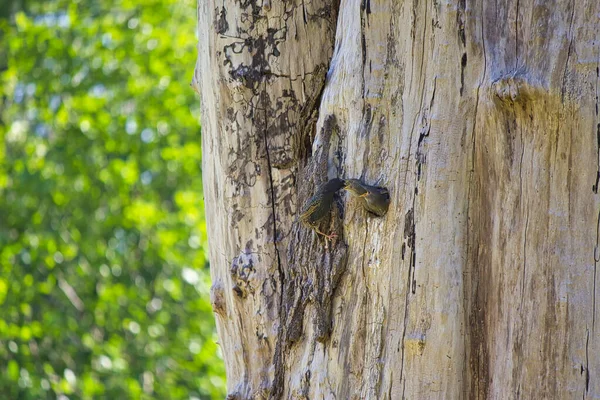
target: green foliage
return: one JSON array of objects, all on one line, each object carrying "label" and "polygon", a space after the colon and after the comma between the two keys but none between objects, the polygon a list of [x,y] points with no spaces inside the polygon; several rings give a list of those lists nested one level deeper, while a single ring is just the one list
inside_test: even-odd
[{"label": "green foliage", "polygon": [[224,394],[224,368],[218,352],[212,313],[208,299],[210,282],[205,251],[206,239],[200,165],[201,156],[197,101],[189,85],[196,54],[195,0],[118,0],[113,2],[52,0],[28,3],[28,9],[1,21],[2,58],[7,64],[0,74],[0,252],[0,399],[151,399],[223,398]]}]

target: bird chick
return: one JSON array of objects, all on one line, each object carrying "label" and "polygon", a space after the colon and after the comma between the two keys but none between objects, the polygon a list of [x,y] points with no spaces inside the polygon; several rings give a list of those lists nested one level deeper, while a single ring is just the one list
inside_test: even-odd
[{"label": "bird chick", "polygon": [[328,217],[334,198],[334,194],[339,190],[344,187],[345,181],[335,177],[319,187],[317,191],[304,205],[299,217],[300,222],[304,225],[312,229],[329,240],[337,236],[335,233],[327,234],[324,233],[319,230],[319,223],[327,217]]},{"label": "bird chick", "polygon": [[344,189],[351,193],[354,196],[358,198],[363,208],[379,217],[384,216],[388,210],[390,202],[390,197],[389,192],[386,188],[368,185],[357,179],[347,179],[345,182]]}]

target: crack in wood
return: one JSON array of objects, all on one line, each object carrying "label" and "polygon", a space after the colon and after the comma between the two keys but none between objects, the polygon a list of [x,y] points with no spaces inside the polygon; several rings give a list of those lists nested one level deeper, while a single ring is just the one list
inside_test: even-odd
[{"label": "crack in wood", "polygon": [[593,281],[592,304],[592,330],[595,331],[596,304],[596,294],[597,272],[598,262],[600,262],[600,251],[599,247],[600,243],[600,210],[598,213],[596,227],[596,245],[594,249],[594,262]]},{"label": "crack in wood", "polygon": [[564,102],[564,98],[566,90],[566,82],[567,70],[572,50],[572,44],[573,40],[572,29],[575,11],[574,0],[571,4],[572,11],[569,25],[569,29],[568,33],[569,43],[567,52],[567,56],[563,72],[561,92],[561,102],[565,103]]}]

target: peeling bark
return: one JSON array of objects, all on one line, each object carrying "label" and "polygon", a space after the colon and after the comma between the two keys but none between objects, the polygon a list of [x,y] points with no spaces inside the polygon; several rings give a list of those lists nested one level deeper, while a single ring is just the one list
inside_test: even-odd
[{"label": "peeling bark", "polygon": [[[193,85],[202,95],[203,172],[213,285],[211,297],[227,371],[229,398],[445,399],[600,398],[600,333],[598,329],[600,206],[600,118],[598,114],[600,41],[598,1],[555,0],[542,2],[497,1],[413,2],[354,0],[337,2],[298,0],[286,1],[199,1],[199,54]],[[328,224],[340,237],[326,249],[322,240],[296,222],[298,210],[320,183],[339,176],[389,188],[392,203],[384,218],[373,218],[346,194],[340,193]]]}]

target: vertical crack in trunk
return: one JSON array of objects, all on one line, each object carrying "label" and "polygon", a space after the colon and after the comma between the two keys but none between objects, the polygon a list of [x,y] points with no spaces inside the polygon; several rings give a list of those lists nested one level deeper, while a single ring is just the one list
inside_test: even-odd
[{"label": "vertical crack in trunk", "polygon": [[[520,310],[522,320],[523,318],[523,304],[525,293],[526,268],[527,264],[527,234],[529,219],[529,209],[527,199],[525,198],[526,217],[526,221],[524,233],[523,254],[524,261],[523,262],[523,266],[521,288],[521,305]],[[525,145],[523,135],[523,128],[519,125],[520,138],[522,149],[519,165],[520,193],[520,197],[521,201],[524,197],[523,180],[523,162],[525,150]],[[515,112],[513,108],[513,115],[516,122],[517,117]]]},{"label": "vertical crack in trunk", "polygon": [[[595,110],[596,122],[596,135],[597,139],[596,146],[597,170],[595,183],[592,187],[592,191],[596,194],[598,194],[598,186],[600,182],[600,130],[599,109],[599,105],[598,103],[600,94],[598,90],[598,83],[600,79],[600,67],[596,66]],[[598,263],[600,260],[600,251],[599,247],[600,237],[600,211],[598,211],[596,230],[596,244],[594,250],[594,261],[593,282],[592,305],[592,332],[595,332],[596,302],[596,288]],[[600,65],[600,49],[599,47],[598,58],[598,62]]]},{"label": "vertical crack in trunk", "polygon": [[600,236],[600,210],[597,217],[596,236],[596,245],[594,251],[594,262],[593,281],[592,304],[592,331],[595,332],[595,327],[596,305],[596,295],[597,271],[598,263],[600,260],[600,256],[599,252],[600,252],[599,246]]},{"label": "vertical crack in trunk", "polygon": [[[523,306],[525,294],[526,271],[527,263],[527,236],[529,220],[529,211],[527,208],[526,215],[526,222],[524,231],[523,252],[523,266],[521,288],[521,301],[520,308],[521,320],[524,321],[523,317],[524,313]],[[521,328],[524,329],[524,326]]]},{"label": "vertical crack in trunk", "polygon": [[586,357],[585,378],[585,388],[584,399],[587,392],[588,394],[589,388],[590,379],[589,366],[589,328],[585,331],[587,332],[586,343],[585,352]]},{"label": "vertical crack in trunk", "polygon": [[[362,0],[360,6],[360,14],[361,44],[362,66],[362,90],[361,90],[363,101],[366,95],[365,91],[366,83],[366,79],[365,74],[367,57],[366,30],[369,26],[369,16],[371,12],[370,0]],[[363,115],[364,113],[364,104],[363,106]]]},{"label": "vertical crack in trunk", "polygon": [[[274,220],[273,225],[275,232],[275,249],[277,257],[279,280],[279,306],[278,331],[275,341],[275,348],[273,354],[273,361],[274,374],[270,389],[269,398],[273,400],[282,398],[286,392],[285,377],[287,370],[285,359],[285,354],[293,343],[300,338],[305,308],[311,296],[311,287],[308,282],[302,282],[298,275],[301,269],[293,266],[288,257],[287,271],[283,270],[280,250],[277,244],[277,232],[276,193],[272,175],[267,135],[267,130],[265,130],[265,144],[267,151],[267,159],[270,171],[272,212]],[[326,83],[326,78],[331,60],[336,35],[331,36],[332,51],[325,63],[316,64],[312,73],[312,82],[315,87],[314,94],[309,95],[300,111],[296,132],[291,140],[292,150],[292,157],[297,166],[294,179],[298,180],[304,167],[303,162],[312,156],[312,144],[314,137],[314,126],[317,122],[319,115],[320,102]],[[314,250],[314,242],[310,246],[306,240],[300,241],[302,234],[297,226],[292,228],[288,247],[288,253],[295,249],[304,252],[310,252]],[[329,6],[327,15],[333,25],[332,32],[336,32],[337,18],[339,11],[339,1]],[[301,391],[307,396],[310,389],[310,367],[304,371],[304,378]],[[309,14],[304,0],[301,5],[302,18],[305,26],[309,24],[314,16]],[[303,237],[307,237],[313,232],[305,232]],[[312,354],[316,343],[312,343],[313,348]]]},{"label": "vertical crack in trunk", "polygon": [[519,54],[519,49],[518,45],[519,37],[519,0],[516,0],[515,22],[515,70],[519,69],[518,68]]},{"label": "vertical crack in trunk", "polygon": [[478,221],[482,218],[480,209],[476,216],[472,216],[472,198],[480,199],[482,195],[481,188],[474,187],[476,177],[475,172],[477,156],[477,122],[481,91],[487,72],[487,62],[484,1],[481,6],[481,28],[480,32],[483,51],[483,72],[480,80],[477,85],[472,135],[471,163],[469,184],[466,216],[467,220],[466,245],[466,255],[469,266],[470,280],[469,286],[465,285],[465,324],[468,328],[468,333],[465,337],[465,365],[471,368],[465,368],[465,396],[475,399],[488,397],[488,377],[489,373],[486,358],[485,328],[482,310],[485,305],[480,303],[481,299],[479,285],[479,278],[476,269],[479,249],[478,245],[480,233],[479,228],[472,235],[471,228],[479,225],[470,221],[474,218]]},{"label": "vertical crack in trunk", "polygon": [[[263,95],[261,101],[263,109],[263,119],[264,117],[263,126],[264,126],[263,133],[269,180],[269,184],[272,216],[273,220],[273,241],[276,257],[277,266],[281,287],[283,287],[284,275],[277,242],[278,242],[277,216],[276,207],[276,201],[275,187],[273,179],[272,167],[268,139],[268,126],[267,105]],[[264,91],[266,92],[266,83],[262,83],[265,85]],[[282,293],[280,293],[280,302],[282,299]]]},{"label": "vertical crack in trunk", "polygon": [[564,98],[566,90],[566,80],[567,70],[572,50],[572,44],[573,40],[572,29],[575,11],[574,0],[571,4],[572,11],[569,26],[568,37],[569,43],[567,52],[567,56],[564,68],[563,75],[561,91],[561,102],[565,103],[564,102]]},{"label": "vertical crack in trunk", "polygon": [[[271,207],[273,222],[273,243],[276,256],[277,268],[279,279],[279,302],[280,308],[283,303],[284,285],[285,274],[284,274],[277,242],[278,237],[276,205],[276,198],[270,154],[268,140],[268,136],[267,111],[266,104],[263,104],[264,132],[264,142],[269,178],[270,189]],[[271,387],[271,394],[278,391],[275,387]],[[284,366],[280,364],[275,373],[276,374]],[[281,381],[281,386],[283,385],[283,381]],[[276,346],[276,352],[277,350],[277,344]]]},{"label": "vertical crack in trunk", "polygon": [[[286,371],[284,357],[292,346],[301,345],[315,346],[317,342],[326,342],[330,336],[332,299],[340,279],[346,268],[347,260],[347,245],[338,239],[330,244],[331,249],[326,249],[322,239],[311,230],[296,223],[292,230],[287,253],[287,264],[289,272],[282,282],[279,316],[280,324],[273,361],[275,369],[275,373],[270,399],[280,399],[285,393],[284,383]],[[298,199],[308,199],[317,187],[327,179],[327,167],[330,143],[334,131],[339,135],[339,126],[334,115],[328,115],[318,136],[322,145],[299,173],[299,190]],[[329,228],[335,232],[342,232],[341,218],[342,212],[336,199],[333,204]],[[313,334],[309,337],[304,336],[304,323],[306,308],[309,303],[317,305],[312,316]],[[310,383],[305,381],[302,385],[301,392],[309,391]]]},{"label": "vertical crack in trunk", "polygon": [[[599,108],[599,98],[600,94],[598,90],[598,82],[600,79],[600,66],[596,66],[596,74],[595,97],[595,105],[596,127],[596,133],[597,141],[596,145],[597,155],[597,171],[595,183],[592,187],[592,191],[596,194],[598,193],[598,186],[600,182],[600,131]],[[599,49],[598,60],[598,64],[600,64],[600,47]]]},{"label": "vertical crack in trunk", "polygon": [[400,380],[400,381],[405,380],[404,371],[405,342],[408,320],[408,312],[410,301],[410,297],[412,285],[414,278],[414,264],[416,260],[415,251],[415,243],[416,239],[415,232],[414,213],[415,195],[413,198],[413,202],[412,207],[405,216],[404,227],[404,238],[408,247],[410,248],[411,252],[409,261],[409,265],[407,277],[405,301],[403,329],[401,339]]}]

